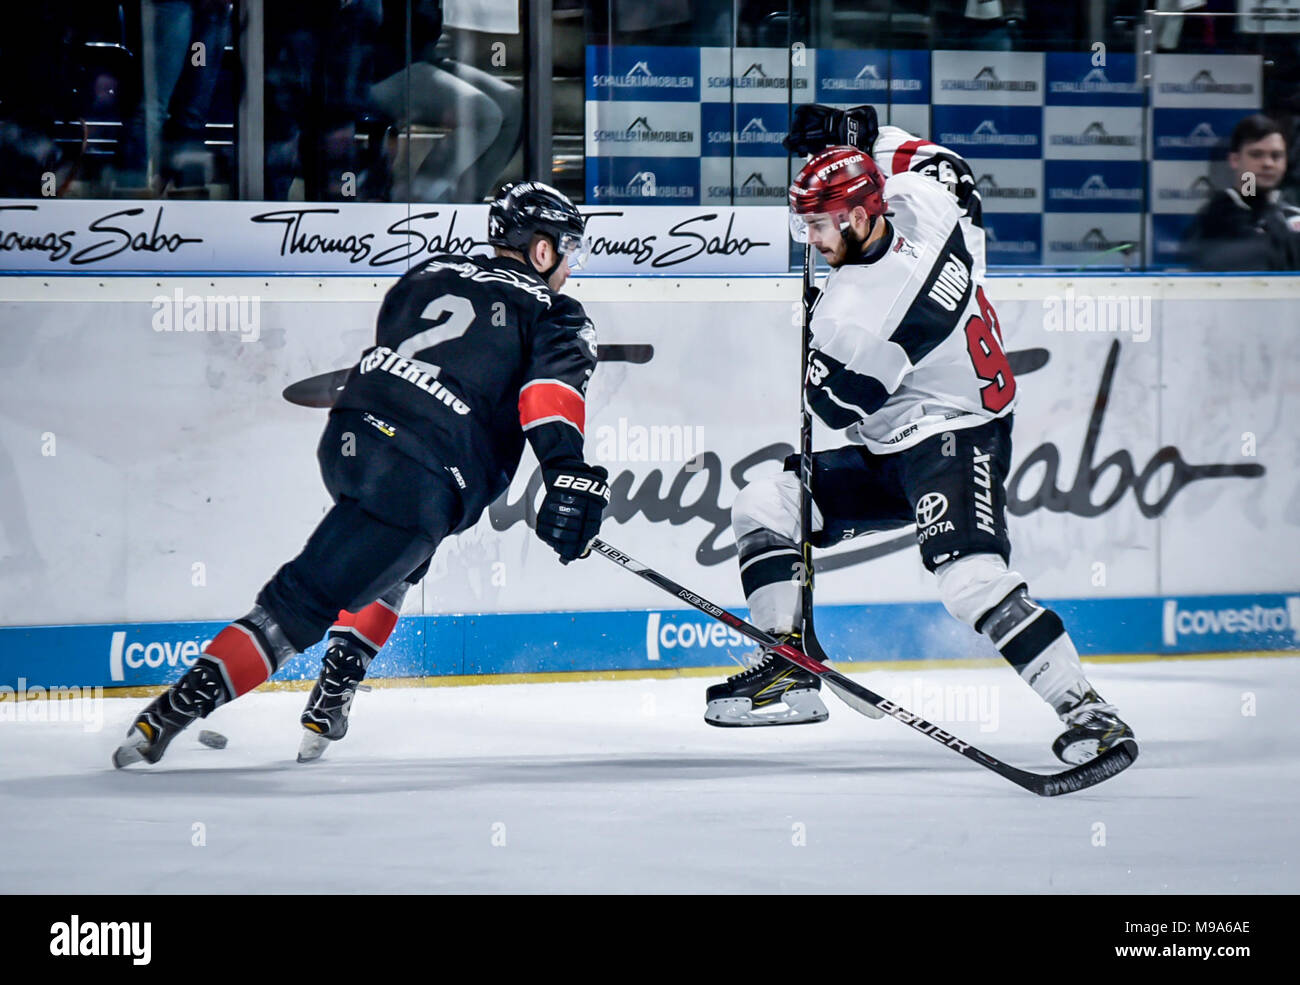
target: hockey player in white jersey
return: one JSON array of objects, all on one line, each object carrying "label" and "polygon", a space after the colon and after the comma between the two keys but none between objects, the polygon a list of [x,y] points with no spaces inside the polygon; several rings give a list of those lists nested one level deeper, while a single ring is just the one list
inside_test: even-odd
[{"label": "hockey player in white jersey", "polygon": [[[927,177],[906,170],[885,180],[867,152],[836,146],[817,155],[801,170],[790,190],[791,226],[797,240],[811,243],[833,267],[813,308],[805,394],[811,410],[832,428],[845,429],[852,444],[812,455],[813,546],[825,547],[853,536],[915,524],[918,547],[948,612],[989,637],[1008,662],[1068,726],[1052,749],[1067,764],[1087,761],[1133,733],[1090,684],[1058,613],[1031,600],[1024,577],[1010,566],[1004,486],[1010,463],[1012,418],[1018,387],[1004,352],[1001,331],[962,231],[958,201]],[[790,456],[784,472],[742,488],[731,509],[742,583],[754,624],[801,647],[798,456]],[[762,650],[757,664],[708,690],[706,720],[720,726],[793,724],[826,719],[818,677]]]},{"label": "hockey player in white jersey", "polygon": [[864,105],[844,110],[820,104],[802,104],[796,108],[783,146],[793,154],[803,157],[818,154],[830,146],[847,145],[867,151],[886,180],[896,174],[911,172],[930,178],[949,191],[956,199],[961,210],[960,224],[974,263],[975,276],[984,277],[986,252],[981,199],[972,169],[960,155],[943,146],[892,125],[880,126],[874,106]]}]

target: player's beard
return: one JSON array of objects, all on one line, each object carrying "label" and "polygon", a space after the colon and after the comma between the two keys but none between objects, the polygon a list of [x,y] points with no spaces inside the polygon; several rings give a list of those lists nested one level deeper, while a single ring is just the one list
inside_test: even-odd
[{"label": "player's beard", "polygon": [[[865,240],[857,235],[852,226],[848,226],[842,232],[844,255],[840,265],[849,264],[857,264],[863,262]],[[871,229],[867,234],[870,235]]]},{"label": "player's beard", "polygon": [[841,231],[841,242],[834,255],[826,257],[828,265],[835,269],[845,265],[861,263],[863,259],[865,241],[856,234],[851,226],[846,224]]}]

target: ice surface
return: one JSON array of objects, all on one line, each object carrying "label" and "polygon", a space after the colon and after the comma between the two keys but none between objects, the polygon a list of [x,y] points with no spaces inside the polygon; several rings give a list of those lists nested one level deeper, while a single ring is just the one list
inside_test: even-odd
[{"label": "ice surface", "polygon": [[[1300,660],[1254,659],[1091,665],[1091,679],[1134,726],[1143,748],[1136,766],[1099,787],[1055,799],[1038,799],[892,720],[869,721],[827,696],[832,718],[822,725],[744,730],[711,729],[702,722],[704,679],[375,690],[356,697],[350,735],[315,765],[295,764],[303,693],[254,693],[204,722],[231,739],[220,752],[198,744],[196,728],[178,738],[158,767],[114,772],[108,758],[142,699],[106,699],[102,731],[85,731],[85,722],[14,721],[12,705],[0,719],[0,892],[228,892],[545,891],[1223,893],[1300,891],[1295,830],[1300,788]],[[977,698],[951,726],[959,736],[1019,767],[1048,771],[1060,768],[1049,752],[1056,719],[1009,670],[931,670],[856,675],[875,689],[937,719],[939,696]]]}]

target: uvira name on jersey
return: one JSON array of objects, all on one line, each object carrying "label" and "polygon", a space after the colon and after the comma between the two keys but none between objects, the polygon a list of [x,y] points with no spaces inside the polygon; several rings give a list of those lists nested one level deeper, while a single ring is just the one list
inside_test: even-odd
[{"label": "uvira name on jersey", "polygon": [[984,294],[975,262],[965,240],[961,211],[955,199],[932,180],[912,171],[891,176],[883,187],[891,224],[882,248],[860,263],[845,264],[830,273],[813,312],[808,384],[810,406],[831,427],[847,429],[849,437],[879,454],[909,448],[934,434],[974,426],[1012,412],[1016,384],[1003,350],[997,316]]}]

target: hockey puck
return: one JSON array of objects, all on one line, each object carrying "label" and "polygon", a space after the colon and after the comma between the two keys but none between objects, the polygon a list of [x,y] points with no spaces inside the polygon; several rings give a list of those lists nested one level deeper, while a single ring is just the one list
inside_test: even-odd
[{"label": "hockey puck", "polygon": [[218,749],[222,749],[226,747],[228,741],[227,737],[220,733],[210,730],[202,730],[199,734],[198,738],[201,743],[209,748]]}]

